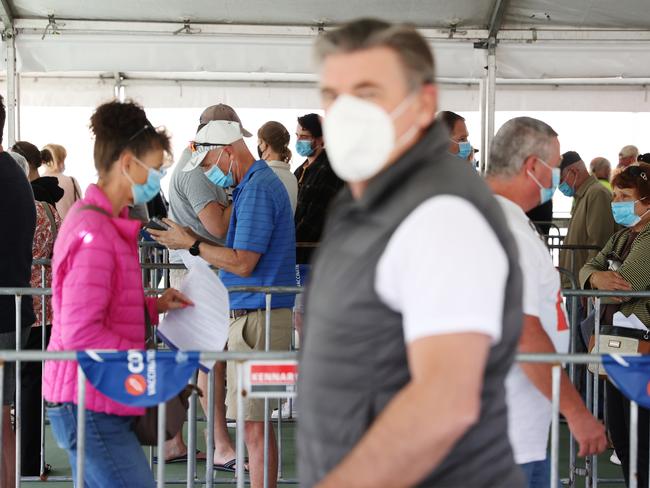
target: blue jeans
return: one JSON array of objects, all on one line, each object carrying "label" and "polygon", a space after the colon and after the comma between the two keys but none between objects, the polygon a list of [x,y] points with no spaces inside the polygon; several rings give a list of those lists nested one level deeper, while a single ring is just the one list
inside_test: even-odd
[{"label": "blue jeans", "polygon": [[519,465],[524,472],[527,480],[527,488],[550,488],[550,462],[548,457],[545,459],[540,461],[536,461]]},{"label": "blue jeans", "polygon": [[[155,488],[155,481],[142,447],[132,429],[133,417],[125,417],[94,412],[86,410],[86,419],[84,487],[89,488]],[[68,454],[76,487],[77,433],[77,406],[71,403],[65,403],[60,406],[46,409],[50,421],[53,434],[58,446],[66,450]]]}]

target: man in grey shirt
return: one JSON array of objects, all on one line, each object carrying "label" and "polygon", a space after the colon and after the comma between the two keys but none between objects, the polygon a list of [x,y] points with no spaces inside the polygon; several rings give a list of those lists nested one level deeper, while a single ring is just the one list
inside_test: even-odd
[{"label": "man in grey shirt", "polygon": [[[201,239],[223,245],[228,228],[230,213],[228,198],[223,188],[214,184],[204,174],[215,162],[215,149],[204,151],[201,163],[191,171],[182,171],[194,155],[189,146],[183,152],[173,171],[169,189],[170,218],[181,225],[190,227]],[[235,452],[226,427],[224,402],[225,394],[225,363],[215,363],[215,412],[214,435],[215,442],[214,461],[215,468],[225,471],[234,471]],[[229,105],[219,104],[205,109],[201,116],[197,132],[211,120],[229,120],[241,124],[239,117]],[[180,433],[174,438],[166,443],[166,461],[183,460],[187,457],[187,448]],[[170,279],[172,285],[178,287],[187,270],[171,270]],[[207,392],[208,375],[199,371],[198,387]],[[182,263],[180,255],[172,251],[169,258],[172,263]],[[208,410],[207,395],[200,398],[205,414]],[[242,133],[249,138],[251,133],[242,128]]]}]

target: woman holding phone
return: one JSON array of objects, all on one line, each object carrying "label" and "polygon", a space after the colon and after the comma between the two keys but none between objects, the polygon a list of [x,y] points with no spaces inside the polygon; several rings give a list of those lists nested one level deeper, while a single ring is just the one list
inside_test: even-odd
[{"label": "woman holding phone", "polygon": [[[170,148],[169,136],[163,131],[153,128],[141,107],[133,103],[113,101],[99,106],[91,117],[91,128],[95,136],[94,161],[99,177],[97,184],[89,185],[84,198],[73,205],[60,230],[54,249],[52,286],[54,317],[49,351],[93,349],[143,349],[145,338],[145,313],[155,325],[160,313],[190,305],[190,301],[177,290],[169,289],[159,298],[145,298],[141,278],[137,241],[141,223],[127,218],[127,205],[145,203],[158,193],[166,154]],[[125,406],[108,398],[87,384],[86,409],[85,484],[91,487],[154,487],[154,480],[146,458],[132,427],[134,416],[143,415],[144,409]],[[58,445],[67,451],[75,480],[76,476],[77,363],[73,361],[46,361],[43,378],[43,392],[53,433]]]}]

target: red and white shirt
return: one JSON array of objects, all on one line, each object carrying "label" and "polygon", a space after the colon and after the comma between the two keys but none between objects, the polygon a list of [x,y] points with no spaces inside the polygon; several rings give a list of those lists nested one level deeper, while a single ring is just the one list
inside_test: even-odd
[{"label": "red and white shirt", "polygon": [[[523,309],[525,315],[537,317],[559,353],[567,353],[570,338],[567,315],[560,292],[561,288],[560,278],[545,243],[521,208],[513,202],[501,196],[497,196],[517,245],[519,253],[519,262],[523,276]],[[520,464],[546,459],[548,436],[551,419],[551,403],[530,381],[522,369],[515,363],[508,374],[506,382],[509,428],[509,434],[516,462]]]},{"label": "red and white shirt", "polygon": [[[45,202],[36,201],[36,215],[37,215],[35,232],[32,249],[32,255],[33,259],[51,259],[54,246],[56,230],[52,228],[51,220],[48,216],[44,206],[48,205],[55,220],[56,229],[59,229],[61,225],[61,219],[55,207]],[[32,287],[37,288],[42,287],[41,265],[32,265],[31,278],[30,282]],[[42,326],[41,319],[42,316],[41,303],[42,296],[33,296],[33,303],[36,320],[35,326]],[[46,303],[46,324],[52,324],[52,315],[51,298],[47,296]],[[51,287],[52,275],[51,270],[51,266],[46,266],[46,287]]]}]

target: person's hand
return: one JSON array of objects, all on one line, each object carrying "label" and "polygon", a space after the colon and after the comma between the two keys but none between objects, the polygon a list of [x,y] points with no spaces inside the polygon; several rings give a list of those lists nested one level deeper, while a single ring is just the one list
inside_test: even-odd
[{"label": "person's hand", "polygon": [[578,455],[582,457],[599,454],[605,450],[608,444],[604,425],[599,421],[585,408],[581,414],[572,419],[567,419],[569,428],[579,445],[579,450]]},{"label": "person's hand", "polygon": [[148,229],[148,231],[156,241],[164,245],[170,249],[189,249],[197,239],[184,228],[183,227],[168,219],[162,219],[166,224],[170,226],[170,229],[163,231],[152,229]]},{"label": "person's hand", "polygon": [[157,307],[158,313],[164,313],[170,310],[185,308],[189,306],[193,306],[194,304],[191,300],[179,291],[173,288],[169,288],[157,299]]},{"label": "person's hand", "polygon": [[[595,272],[590,276],[589,280],[592,288],[602,290],[610,290],[631,291],[632,287],[630,283],[623,278],[618,272],[612,271],[601,271],[599,272]],[[612,297],[616,302],[621,302],[626,301],[622,298]]]}]

